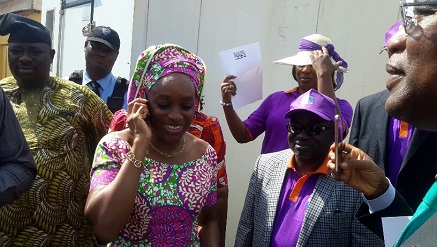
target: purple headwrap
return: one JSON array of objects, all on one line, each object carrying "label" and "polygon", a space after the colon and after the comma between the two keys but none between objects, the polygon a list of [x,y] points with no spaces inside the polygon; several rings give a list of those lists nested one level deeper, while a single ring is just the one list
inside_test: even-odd
[{"label": "purple headwrap", "polygon": [[385,50],[387,49],[387,44],[390,39],[402,28],[403,28],[403,24],[402,19],[400,19],[387,30],[385,34],[385,40],[384,45],[381,51],[379,52],[381,53]]},{"label": "purple headwrap", "polygon": [[[322,46],[319,45],[315,43],[305,39],[302,39],[299,46],[299,51],[307,51],[322,50]],[[342,61],[341,67],[345,68],[346,70],[348,67],[348,65],[346,61],[340,57],[340,55],[335,51],[335,47],[331,44],[327,44],[325,47],[328,51],[329,55],[334,61],[339,62],[337,61]],[[336,84],[336,90],[340,88],[344,80],[344,76],[342,71],[336,71],[336,76],[335,80]]]}]

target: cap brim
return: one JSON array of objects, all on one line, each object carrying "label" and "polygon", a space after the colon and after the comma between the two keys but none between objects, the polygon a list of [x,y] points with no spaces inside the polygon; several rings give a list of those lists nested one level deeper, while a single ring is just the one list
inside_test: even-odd
[{"label": "cap brim", "polygon": [[116,49],[114,49],[114,48],[110,43],[103,39],[95,37],[89,37],[88,36],[87,41],[94,41],[99,42],[104,44],[114,51],[116,51]]},{"label": "cap brim", "polygon": [[[311,51],[299,51],[296,55],[285,58],[278,60],[272,62],[277,64],[284,65],[291,65],[291,66],[295,65],[297,66],[310,65],[312,64],[310,56]],[[349,72],[348,71],[348,70],[341,66],[338,69],[338,71],[345,73]]]}]

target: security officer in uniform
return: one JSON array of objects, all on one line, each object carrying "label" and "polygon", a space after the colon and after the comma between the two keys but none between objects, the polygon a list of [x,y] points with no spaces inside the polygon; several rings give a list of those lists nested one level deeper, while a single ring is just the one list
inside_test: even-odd
[{"label": "security officer in uniform", "polygon": [[110,27],[100,26],[96,26],[90,31],[84,44],[84,48],[86,64],[86,70],[76,70],[69,76],[69,80],[73,81],[79,84],[88,86],[91,89],[98,95],[99,95],[113,113],[118,110],[127,108],[126,95],[128,86],[128,82],[125,78],[117,77],[112,74],[112,69],[119,53],[120,41],[118,33]]}]

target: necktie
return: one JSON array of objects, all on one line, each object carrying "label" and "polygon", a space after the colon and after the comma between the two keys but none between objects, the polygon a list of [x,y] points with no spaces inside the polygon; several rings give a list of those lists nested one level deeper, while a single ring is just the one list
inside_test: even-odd
[{"label": "necktie", "polygon": [[99,97],[100,95],[99,88],[101,87],[99,83],[96,81],[90,81],[89,84],[91,87],[92,91],[98,95]]}]

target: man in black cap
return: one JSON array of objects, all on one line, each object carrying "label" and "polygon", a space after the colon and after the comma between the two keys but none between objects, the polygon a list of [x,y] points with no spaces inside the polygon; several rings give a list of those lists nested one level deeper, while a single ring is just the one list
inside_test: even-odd
[{"label": "man in black cap", "polygon": [[19,198],[6,206],[0,207],[0,246],[94,246],[96,242],[91,227],[84,218],[84,208],[89,188],[90,180],[89,174],[96,144],[107,131],[112,115],[103,101],[89,89],[60,78],[50,76],[50,68],[55,52],[51,47],[51,40],[49,31],[38,22],[21,16],[9,13],[4,16],[0,24],[0,35],[9,35],[9,65],[13,76],[1,80],[0,84],[12,105],[34,158],[37,168],[37,175],[31,189]]},{"label": "man in black cap", "polygon": [[124,78],[114,76],[111,71],[119,53],[120,41],[118,33],[110,27],[98,26],[92,29],[88,35],[84,45],[86,68],[85,70],[76,70],[70,75],[69,79],[81,85],[86,85],[102,98],[112,112],[114,112],[120,109],[126,109],[127,107],[126,94],[128,86],[128,81]]}]

